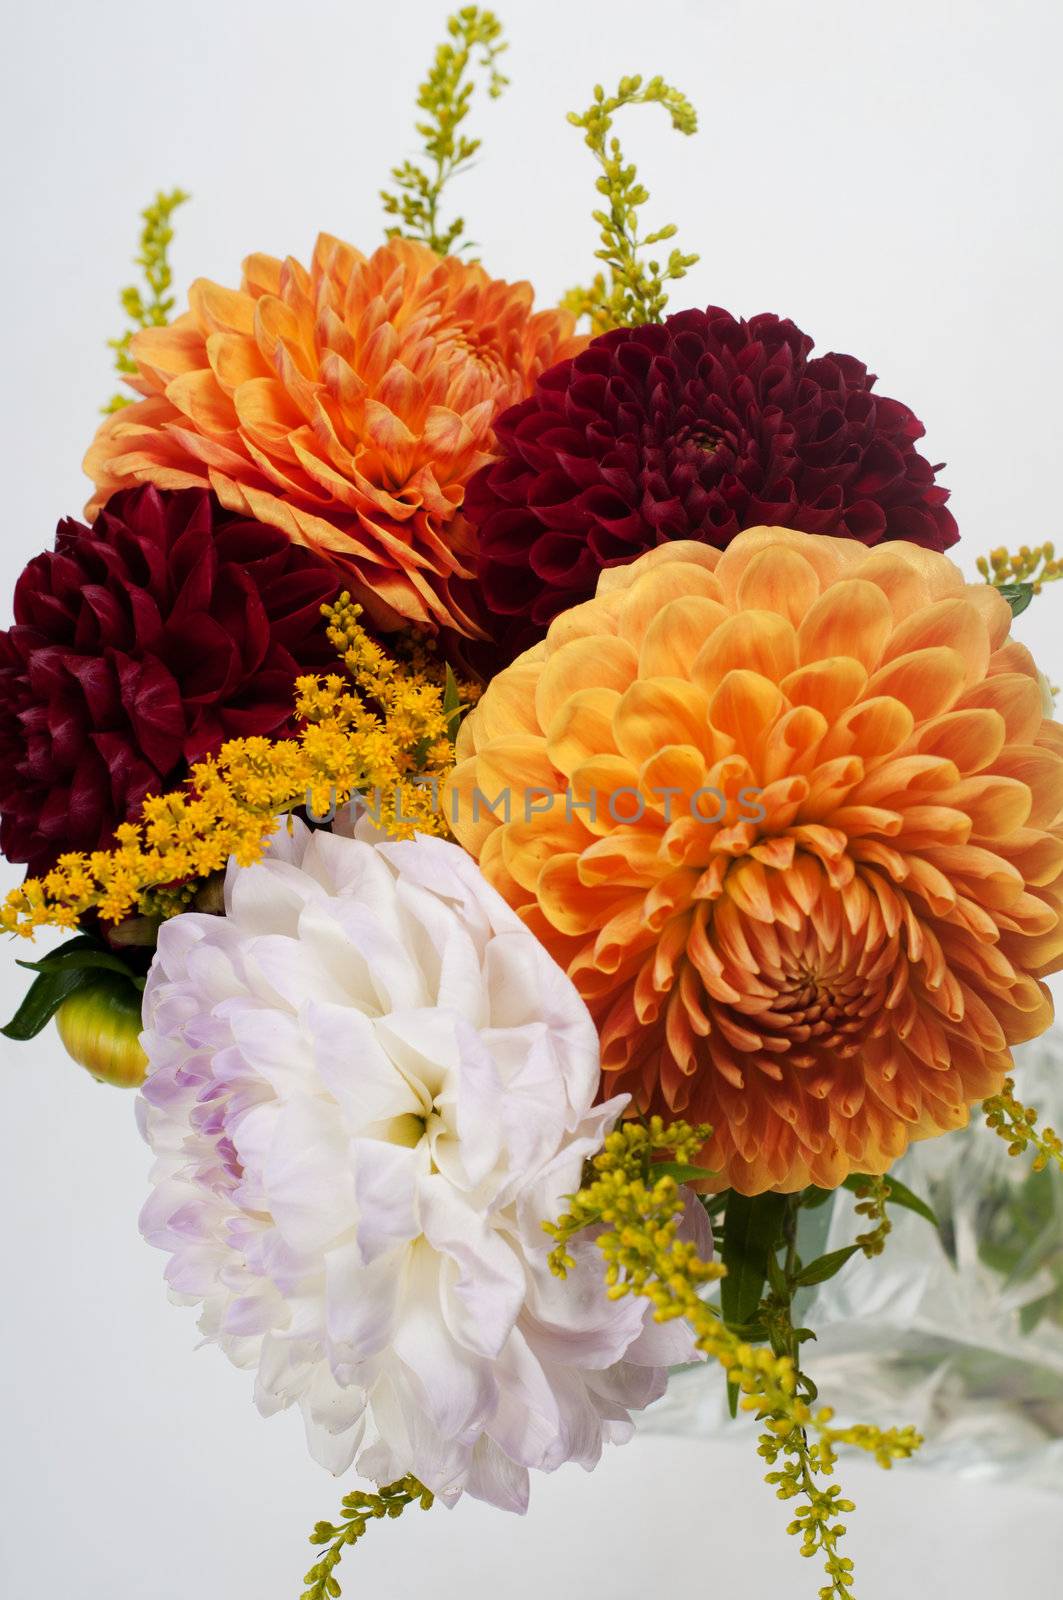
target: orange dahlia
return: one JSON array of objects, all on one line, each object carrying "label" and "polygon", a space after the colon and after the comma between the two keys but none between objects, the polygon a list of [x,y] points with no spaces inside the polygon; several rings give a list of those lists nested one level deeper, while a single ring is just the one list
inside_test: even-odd
[{"label": "orange dahlia", "polygon": [[495,679],[463,728],[447,806],[458,838],[578,984],[600,1027],[605,1093],[629,1090],[637,1107],[713,1124],[704,1162],[743,1193],[836,1185],[851,1171],[883,1172],[912,1141],[964,1124],[970,1104],[999,1089],[1011,1063],[1009,1046],[1042,1033],[1053,1014],[1043,977],[1063,964],[1063,729],[1045,717],[1038,674],[1025,647],[1009,639],[1010,608],[993,588],[968,585],[947,557],[901,542],[869,552],[851,541],[769,527],[742,532],[724,553],[682,540],[602,574],[595,598],[558,616],[546,638]]},{"label": "orange dahlia", "polygon": [[320,236],[309,271],[294,260],[255,255],[246,259],[239,291],[199,279],[191,286],[188,310],[167,327],[142,330],[131,342],[137,370],[129,382],[144,398],[105,419],[84,461],[97,490],[87,509],[90,519],[115,490],[148,481],[164,488],[211,487],[226,508],[283,530],[294,543],[310,546],[335,562],[379,625],[394,628],[404,619],[474,634],[480,630],[456,590],[473,573],[474,538],[461,513],[466,482],[490,457],[495,412],[523,397],[542,370],[587,342],[573,337],[573,319],[561,310],[533,313],[531,286],[491,280],[481,267],[437,255],[412,240],[393,239],[368,258],[335,238]]}]

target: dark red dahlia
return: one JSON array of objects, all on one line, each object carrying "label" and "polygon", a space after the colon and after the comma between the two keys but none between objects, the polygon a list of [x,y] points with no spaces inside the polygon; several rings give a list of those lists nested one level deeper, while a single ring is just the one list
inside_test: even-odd
[{"label": "dark red dahlia", "polygon": [[334,661],[319,608],[339,587],[335,570],[277,530],[225,511],[208,491],[145,487],[112,496],[92,528],[68,519],[58,526],[54,549],[31,560],[16,584],[13,627],[0,633],[0,848],[10,861],[27,863],[31,874],[48,869],[61,852],[107,847],[118,824],[134,817],[145,794],[174,789],[191,765],[232,736],[275,735],[291,723],[294,677]]},{"label": "dark red dahlia", "polygon": [[811,360],[812,341],[791,322],[766,313],[745,322],[712,307],[675,314],[662,324],[610,331],[540,377],[531,396],[495,421],[499,457],[473,477],[463,509],[478,529],[483,600],[489,615],[521,618],[523,626],[505,632],[511,650],[532,642],[558,612],[593,595],[600,569],[629,561],[652,546],[677,538],[697,538],[722,548],[745,527],[768,523],[853,538],[868,545],[901,538],[940,551],[954,544],[959,534],[932,465],[913,448],[925,429],[906,405],[871,393],[876,378],[856,358],[833,353]]}]

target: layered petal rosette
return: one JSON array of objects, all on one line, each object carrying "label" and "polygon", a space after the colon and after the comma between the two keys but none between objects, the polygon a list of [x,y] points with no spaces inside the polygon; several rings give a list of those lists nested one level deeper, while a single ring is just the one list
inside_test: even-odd
[{"label": "layered petal rosette", "polygon": [[479,531],[481,580],[491,614],[514,619],[501,637],[518,649],[540,637],[555,614],[593,595],[599,572],[676,538],[697,538],[721,550],[744,528],[766,523],[855,539],[868,546],[899,538],[941,551],[957,541],[957,528],[932,465],[915,448],[925,428],[908,406],[874,392],[875,377],[860,360],[842,353],[812,355],[813,341],[790,321],[767,313],[745,320],[713,307],[678,312],[658,324],[611,330],[542,376],[531,394],[497,419],[498,460],[482,469],[468,489],[467,512]]},{"label": "layered petal rosette", "polygon": [[279,531],[226,511],[205,491],[161,491],[148,487],[117,494],[91,528],[68,518],[57,529],[54,549],[31,560],[15,585],[13,626],[0,633],[0,846],[8,860],[28,863],[31,874],[48,870],[64,852],[98,850],[111,845],[116,826],[136,818],[145,795],[170,791],[183,781],[193,763],[213,753],[231,736],[279,736],[291,729],[295,679],[335,661],[320,609],[338,590],[336,570],[307,550],[293,547]]},{"label": "layered petal rosette", "polygon": [[154,1190],[141,1217],[144,1236],[172,1254],[166,1276],[177,1299],[202,1304],[201,1329],[239,1365],[256,1370],[256,1401],[265,1415],[298,1404],[314,1456],[337,1472],[351,1464],[381,1483],[411,1471],[438,1494],[468,1493],[516,1510],[526,1505],[529,1469],[596,1463],[603,1443],[628,1437],[631,1413],[663,1392],[665,1363],[691,1354],[686,1333],[644,1322],[644,1302],[607,1299],[593,1242],[576,1243],[577,1269],[564,1284],[549,1272],[543,1220],[558,1215],[624,1102],[593,1106],[599,1086],[598,1036],[572,984],[457,846],[426,838],[388,844],[360,823],[357,838],[308,831],[296,821],[262,864],[229,873],[225,918],[186,914],[164,924],[145,996],[145,1046],[151,1065],[141,1104],[143,1128],[155,1153]]},{"label": "layered petal rosette", "polygon": [[367,257],[335,238],[320,236],[310,266],[257,254],[247,258],[239,290],[198,279],[190,289],[188,310],[170,325],[137,332],[131,347],[137,370],[130,382],[143,398],[103,422],[84,464],[97,486],[90,515],[118,488],[146,481],[165,487],[210,486],[225,507],[282,530],[293,542],[312,546],[344,569],[344,579],[379,625],[395,627],[404,620],[477,632],[456,590],[474,569],[474,542],[461,510],[466,482],[492,454],[491,424],[497,411],[521,399],[546,366],[583,346],[566,311],[533,312],[531,287],[491,279],[480,266],[437,254],[415,241],[395,238]]},{"label": "layered petal rosette", "polygon": [[741,533],[724,553],[687,540],[664,546],[601,577],[596,598],[557,617],[544,640],[497,677],[462,729],[448,807],[454,829],[491,881],[572,976],[600,1025],[605,1091],[628,1090],[637,1106],[714,1125],[702,1162],[742,1192],[836,1186],[851,1171],[884,1172],[910,1141],[964,1124],[970,1104],[998,1090],[1011,1065],[1010,1046],[1043,1032],[1053,1013],[1043,977],[1063,965],[1063,738],[1044,712],[1039,676],[1025,647],[1009,638],[1010,608],[991,586],[967,584],[948,558],[901,541],[870,553],[853,541],[762,527]]}]

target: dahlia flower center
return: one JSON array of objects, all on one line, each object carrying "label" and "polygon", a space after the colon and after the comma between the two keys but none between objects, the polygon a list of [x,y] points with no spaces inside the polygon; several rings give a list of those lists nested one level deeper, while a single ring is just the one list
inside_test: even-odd
[{"label": "dahlia flower center", "polygon": [[706,424],[683,430],[680,437],[686,436],[686,440],[702,453],[712,455],[716,453],[723,441],[723,432],[719,429]]},{"label": "dahlia flower center", "polygon": [[816,1058],[800,1047],[813,1043],[817,1051],[828,1050],[846,1058],[854,1054],[860,1046],[864,1029],[864,1002],[867,997],[867,985],[858,975],[838,970],[824,970],[812,960],[805,959],[779,977],[767,1015],[761,1019],[765,1024],[786,1034],[791,1046],[789,1058],[794,1066],[810,1064]]},{"label": "dahlia flower center", "polygon": [[472,362],[482,370],[484,379],[492,384],[505,381],[509,372],[509,365],[504,354],[490,335],[492,330],[478,330],[471,326],[456,328],[441,341],[443,345],[453,351],[459,360]]}]

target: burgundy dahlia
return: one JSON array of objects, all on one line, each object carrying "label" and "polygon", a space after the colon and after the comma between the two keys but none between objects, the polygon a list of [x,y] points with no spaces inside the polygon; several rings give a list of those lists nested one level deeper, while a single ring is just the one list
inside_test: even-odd
[{"label": "burgundy dahlia", "polygon": [[173,789],[196,760],[215,751],[228,736],[275,735],[291,722],[294,677],[334,661],[319,608],[338,590],[335,571],[279,531],[223,510],[209,491],[145,488],[115,494],[91,528],[69,519],[59,524],[54,549],[31,560],[16,584],[13,627],[0,633],[0,848],[9,860],[27,863],[32,874],[49,868],[61,852],[107,847],[118,824],[134,817],[145,794]]},{"label": "burgundy dahlia", "polygon": [[463,508],[478,530],[483,598],[488,614],[521,618],[524,626],[505,631],[511,651],[542,635],[554,614],[593,595],[601,568],[627,562],[651,547],[676,538],[698,538],[721,549],[746,526],[773,524],[857,539],[867,545],[899,538],[942,551],[959,537],[933,466],[914,449],[925,428],[905,405],[871,393],[876,379],[859,360],[838,353],[810,359],[813,342],[791,322],[765,313],[746,322],[714,307],[682,312],[659,324],[608,332],[540,377],[531,396],[501,414],[495,425],[499,456],[472,478]]}]

